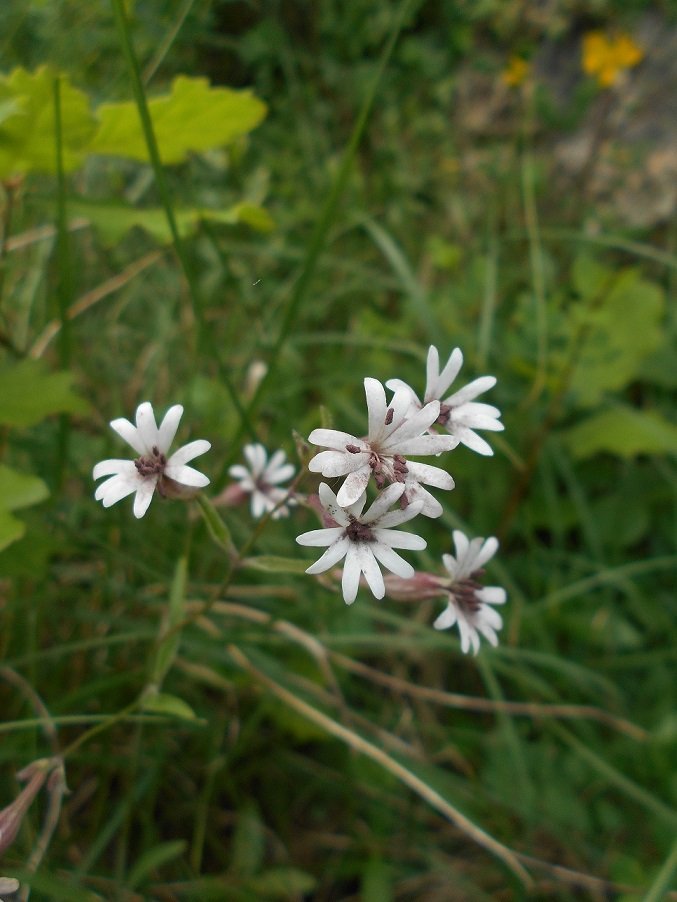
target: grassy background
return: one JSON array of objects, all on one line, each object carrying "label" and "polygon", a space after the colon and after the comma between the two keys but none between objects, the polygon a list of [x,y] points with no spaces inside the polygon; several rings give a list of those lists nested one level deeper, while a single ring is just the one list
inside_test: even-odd
[{"label": "grassy background", "polygon": [[[674,807],[675,427],[668,422],[675,394],[674,220],[656,201],[661,185],[642,183],[632,208],[619,190],[644,171],[658,139],[616,128],[641,116],[636,84],[661,72],[660,41],[614,91],[603,91],[580,71],[580,40],[591,28],[673,36],[670,7],[646,3],[563,4],[548,17],[530,2],[449,3],[136,3],[129,10],[64,1],[5,6],[0,14],[3,70],[52,63],[97,102],[152,98],[182,72],[253,91],[268,104],[268,117],[248,138],[159,172],[157,167],[92,155],[70,175],[29,174],[20,186],[3,241],[3,367],[24,359],[48,323],[89,292],[123,276],[42,352],[50,373],[69,368],[87,411],[2,430],[3,463],[43,478],[51,497],[20,514],[27,534],[0,553],[0,793],[3,806],[19,793],[15,772],[35,758],[63,751],[69,793],[37,874],[26,873],[45,817],[47,794],[35,803],[0,868],[32,885],[34,899],[292,899],[436,900],[549,898],[658,899],[667,897],[677,860]],[[435,571],[456,526],[474,535],[500,535],[502,548],[489,573],[509,594],[501,646],[463,658],[456,636],[429,626],[442,605],[373,601],[365,591],[349,609],[334,588],[291,571],[308,557],[293,538],[316,524],[308,510],[258,528],[244,508],[222,511],[236,546],[261,561],[234,569],[189,506],[159,502],[137,523],[126,501],[106,512],[92,500],[91,466],[123,451],[106,424],[150,398],[161,413],[173,402],[187,407],[179,437],[213,441],[203,465],[218,492],[251,433],[303,463],[308,451],[296,438],[325,422],[360,434],[364,421],[362,377],[401,378],[422,389],[425,355],[431,341],[446,355],[458,344],[466,356],[464,375],[497,375],[490,400],[502,409],[507,431],[490,439],[497,453],[487,461],[462,448],[448,458],[457,485],[439,521],[416,522],[429,544],[416,563]],[[223,208],[245,197],[266,207],[276,227],[268,234],[206,221],[176,245],[136,228],[112,243],[93,227],[67,231],[76,198],[148,206]],[[136,702],[157,670],[157,646],[170,658],[163,684],[171,711],[153,714]],[[500,75],[515,52],[532,62],[527,81],[510,89]],[[258,394],[251,389],[252,365],[261,360],[270,368]],[[577,138],[589,149],[574,169],[569,147]],[[51,739],[36,722],[47,710],[55,726]],[[35,240],[34,229],[57,224],[51,238]],[[163,643],[167,609],[179,624]],[[195,713],[182,718],[178,698]]]}]

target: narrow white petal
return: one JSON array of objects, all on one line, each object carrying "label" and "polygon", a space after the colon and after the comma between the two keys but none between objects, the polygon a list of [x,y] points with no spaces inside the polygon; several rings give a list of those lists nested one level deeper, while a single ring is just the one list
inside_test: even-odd
[{"label": "narrow white petal", "polygon": [[233,478],[237,480],[248,480],[251,484],[251,475],[249,470],[243,465],[237,464],[229,467],[228,473]]},{"label": "narrow white petal", "polygon": [[254,476],[258,477],[264,469],[266,462],[266,453],[264,447],[258,443],[255,443],[244,446],[243,451],[245,457]]},{"label": "narrow white petal", "polygon": [[349,474],[343,484],[337,495],[338,504],[342,507],[348,507],[356,503],[366,489],[370,479],[372,471],[367,464],[355,472]]},{"label": "narrow white petal", "polygon": [[385,425],[382,435],[382,442],[387,444],[387,437],[402,426],[405,420],[411,415],[416,412],[417,408],[412,407],[411,396],[409,392],[405,390],[401,390],[394,393],[387,409],[393,413],[387,416],[391,419],[390,425]]},{"label": "narrow white petal", "polygon": [[345,508],[345,511],[348,516],[348,523],[353,518],[357,520],[362,519],[362,512],[366,503],[367,497],[366,492],[363,492],[361,496],[352,504]]},{"label": "narrow white petal", "polygon": [[132,474],[138,472],[135,467],[133,461],[118,459],[110,459],[99,462],[93,468],[92,478],[96,480],[103,476],[117,474]]},{"label": "narrow white petal", "polygon": [[406,392],[409,396],[409,400],[410,408],[414,408],[417,409],[423,406],[415,392],[409,385],[400,379],[395,378],[389,380],[385,383],[387,388],[396,393],[399,392]]},{"label": "narrow white petal", "polygon": [[319,487],[319,492],[320,502],[332,519],[337,523],[345,527],[349,525],[349,517],[339,504],[335,494],[327,484],[321,483]]},{"label": "narrow white petal", "polygon": [[382,515],[373,525],[378,528],[389,528],[394,526],[398,526],[415,518],[418,514],[422,512],[422,501],[416,500],[405,507],[393,510]]},{"label": "narrow white petal", "polygon": [[499,545],[498,540],[494,537],[489,537],[482,543],[475,560],[474,565],[475,569],[478,569],[484,566],[497,552]]},{"label": "narrow white petal", "polygon": [[304,546],[319,547],[324,547],[332,544],[344,534],[344,527],[330,527],[308,531],[300,535],[296,539],[297,543]]},{"label": "narrow white petal", "polygon": [[278,484],[286,481],[292,478],[295,473],[295,469],[293,465],[289,463],[279,466],[277,466],[273,469],[269,466],[264,473],[265,481],[269,484]]},{"label": "narrow white petal", "polygon": [[356,544],[347,539],[345,540],[348,546],[342,576],[342,589],[344,600],[347,604],[352,604],[356,597],[359,585],[359,581],[361,572],[361,566]]},{"label": "narrow white petal", "polygon": [[443,512],[442,504],[426,489],[419,483],[412,481],[407,481],[407,498],[410,502],[407,510],[411,509],[415,509],[426,517],[433,518],[437,518],[441,516]]},{"label": "narrow white petal", "polygon": [[373,595],[378,599],[384,598],[385,593],[385,586],[382,574],[370,545],[359,543],[357,545],[360,562],[360,566],[369,587]]},{"label": "narrow white petal", "polygon": [[168,466],[179,466],[187,463],[195,458],[204,454],[211,448],[211,443],[206,440],[195,440],[181,447],[168,458]]},{"label": "narrow white petal", "polygon": [[311,444],[339,451],[345,451],[347,445],[354,445],[364,450],[367,447],[365,442],[361,439],[348,433],[335,430],[318,428],[312,431],[307,439]]},{"label": "narrow white petal", "polygon": [[488,606],[484,606],[481,610],[477,618],[476,625],[481,631],[483,626],[488,626],[494,630],[500,630],[503,624],[503,619],[499,612],[492,607]]},{"label": "narrow white petal", "polygon": [[452,407],[457,407],[471,400],[490,389],[496,384],[496,378],[492,376],[483,376],[472,381],[467,385],[446,399],[444,403]]},{"label": "narrow white petal", "polygon": [[345,475],[361,468],[369,462],[369,455],[364,453],[353,454],[344,451],[329,450],[319,452],[308,463],[309,472],[321,473],[325,478],[333,478]]},{"label": "narrow white petal", "polygon": [[180,405],[174,405],[166,413],[159,428],[158,435],[158,447],[161,452],[166,454],[174,440],[183,412],[183,407]]},{"label": "narrow white petal", "polygon": [[432,345],[429,347],[426,364],[426,385],[425,396],[426,402],[435,399],[440,399],[436,392],[439,379],[439,354],[437,348]]},{"label": "narrow white petal", "polygon": [[141,437],[136,427],[131,422],[124,418],[119,418],[110,422],[111,428],[140,455],[144,455],[148,453]]},{"label": "narrow white petal", "polygon": [[418,462],[408,462],[408,474],[410,478],[417,482],[447,490],[453,489],[455,485],[454,481],[450,474],[441,468]]},{"label": "narrow white petal", "polygon": [[376,558],[387,570],[404,579],[409,579],[414,576],[415,571],[411,564],[405,560],[387,545],[377,542],[371,544],[371,550]]},{"label": "narrow white petal", "polygon": [[199,471],[189,466],[183,465],[168,464],[165,469],[165,474],[176,482],[186,486],[201,488],[205,487],[210,483],[210,479]]},{"label": "narrow white petal", "polygon": [[486,623],[481,622],[477,624],[477,630],[482,633],[489,642],[493,647],[498,647],[498,639],[497,635],[495,631],[491,626]]},{"label": "narrow white petal", "polygon": [[[153,447],[159,447],[159,433],[155,419],[152,405],[148,402],[144,402],[138,406],[136,413],[136,421],[137,433],[140,439],[140,443],[145,447],[144,454],[151,454]],[[144,507],[144,513],[148,506]],[[141,503],[138,508],[141,509]]]},{"label": "narrow white petal", "polygon": [[[334,566],[349,552],[351,545],[350,541],[344,536],[328,547],[327,549],[315,563],[306,569],[306,573],[313,575],[324,572]],[[359,578],[359,569],[358,571],[358,580]]]},{"label": "narrow white petal", "polygon": [[398,442],[396,448],[392,453],[398,453],[404,456],[415,455],[436,455],[453,450],[459,443],[459,438],[454,434],[449,435],[421,435],[402,442]]},{"label": "narrow white petal", "polygon": [[133,510],[134,516],[138,519],[142,518],[146,512],[151,502],[155,488],[155,480],[146,480],[138,487],[134,503]]},{"label": "narrow white petal", "polygon": [[398,447],[408,440],[422,435],[439,417],[440,407],[439,401],[432,401],[404,421],[388,438],[387,447],[394,447],[396,443]]},{"label": "narrow white petal", "polygon": [[436,398],[441,399],[443,394],[448,390],[449,386],[453,383],[461,369],[463,364],[463,354],[459,348],[454,348],[434,387],[434,392],[429,395],[426,391],[426,400]]},{"label": "narrow white petal", "polygon": [[453,581],[455,581],[459,572],[458,562],[454,556],[450,554],[443,554],[442,559],[443,563]]},{"label": "narrow white petal", "polygon": [[476,654],[479,649],[479,640],[476,632],[472,626],[467,622],[463,616],[459,616],[458,623],[460,633],[462,653],[466,654],[469,651],[471,642],[472,642],[474,654]]},{"label": "narrow white petal", "polygon": [[457,619],[457,614],[454,604],[449,603],[446,608],[436,619],[433,624],[434,628],[438,630],[448,629],[454,625]]},{"label": "narrow white petal", "polygon": [[261,492],[256,490],[252,493],[251,500],[251,510],[252,516],[256,519],[261,518],[267,511],[272,509],[275,505]]},{"label": "narrow white petal", "polygon": [[486,604],[495,605],[501,605],[507,602],[507,592],[501,587],[491,587],[487,586],[476,592],[477,597]]},{"label": "narrow white petal", "polygon": [[374,523],[400,498],[405,489],[404,483],[393,483],[381,491],[362,518],[362,522],[367,523]]},{"label": "narrow white petal", "polygon": [[472,430],[463,426],[454,429],[454,433],[460,442],[471,450],[484,456],[493,456],[493,450],[489,444]]},{"label": "narrow white petal", "polygon": [[368,431],[369,441],[372,442],[380,438],[385,427],[385,421],[387,410],[386,397],[383,385],[378,380],[368,377],[364,379],[364,385],[368,414]]},{"label": "narrow white petal", "polygon": [[137,473],[136,478],[123,474],[116,475],[107,480],[99,485],[96,489],[94,497],[103,503],[103,506],[107,508],[136,491],[139,487],[141,479]]},{"label": "narrow white petal", "polygon": [[452,535],[456,551],[456,555],[458,571],[458,578],[463,578],[470,574],[465,572],[465,561],[470,545],[469,540],[463,532],[459,530],[453,530]]},{"label": "narrow white petal", "polygon": [[380,544],[394,548],[410,550],[423,550],[427,544],[426,540],[418,535],[406,532],[402,532],[397,530],[379,527],[374,529],[373,533],[377,540]]}]

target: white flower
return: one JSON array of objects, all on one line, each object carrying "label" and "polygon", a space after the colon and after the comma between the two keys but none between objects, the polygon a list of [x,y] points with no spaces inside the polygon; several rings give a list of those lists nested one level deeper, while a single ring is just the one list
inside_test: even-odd
[{"label": "white flower", "polygon": [[489,456],[494,454],[491,446],[473,430],[503,431],[504,424],[498,419],[501,415],[499,408],[483,403],[475,402],[473,399],[493,387],[497,380],[492,376],[484,376],[474,380],[464,387],[442,400],[443,396],[457,377],[463,363],[463,356],[459,347],[453,350],[446,365],[440,373],[439,356],[436,346],[430,346],[427,359],[427,380],[423,402],[421,402],[412,388],[399,379],[391,379],[385,384],[393,391],[405,390],[409,393],[412,410],[416,410],[436,399],[440,401],[440,412],[437,422],[445,427],[449,433],[457,437],[458,441],[477,453]]},{"label": "white flower", "polygon": [[448,580],[439,579],[439,586],[446,589],[449,594],[447,607],[433,623],[436,630],[446,629],[458,623],[463,653],[467,653],[472,644],[474,655],[478,652],[480,644],[479,634],[483,634],[493,647],[498,645],[496,631],[501,629],[503,622],[501,616],[491,605],[505,604],[507,592],[501,587],[483,587],[480,581],[484,573],[483,567],[495,553],[498,547],[497,538],[476,538],[471,541],[460,531],[454,530],[453,537],[456,549],[456,557],[449,554],[443,555],[443,563],[450,576]]},{"label": "white flower", "polygon": [[140,456],[133,460],[108,459],[97,464],[93,470],[93,479],[98,479],[103,476],[111,477],[97,487],[94,497],[102,502],[105,508],[135,492],[133,512],[137,518],[142,518],[149,506],[156,488],[161,495],[167,497],[191,497],[201,488],[209,484],[209,479],[197,470],[185,464],[208,451],[211,446],[207,440],[197,440],[184,445],[167,458],[167,453],[176,433],[183,411],[182,405],[172,406],[167,412],[159,428],[156,424],[152,406],[148,401],[138,405],[136,413],[136,426],[124,418],[113,420],[110,425]]},{"label": "white flower", "polygon": [[[273,511],[280,502],[287,498],[287,491],[278,485],[292,478],[295,472],[294,467],[286,461],[285,451],[277,450],[268,461],[266,448],[260,444],[249,444],[244,447],[243,452],[249,466],[237,465],[229,467],[229,474],[238,481],[240,490],[251,495],[251,513],[256,518],[261,518],[264,513]],[[289,504],[295,504],[294,499],[288,499],[287,504],[282,504],[272,513],[273,519],[289,515]]]},{"label": "white flower", "polygon": [[415,502],[404,509],[388,511],[389,507],[406,491],[403,483],[392,484],[381,492],[366,512],[362,513],[366,500],[366,492],[353,504],[346,507],[339,505],[337,498],[328,486],[322,482],[319,488],[320,501],[325,510],[337,525],[307,532],[297,537],[296,542],[306,546],[329,546],[320,558],[305,571],[311,575],[326,571],[345,557],[342,580],[342,589],[345,602],[351,604],[356,598],[361,573],[363,573],[369,587],[376,598],[382,598],[385,593],[384,581],[378,562],[390,571],[405,579],[414,576],[414,568],[392,549],[420,550],[426,547],[426,541],[417,535],[398,532],[390,527],[398,526],[416,516],[420,511],[422,501]]},{"label": "white flower", "polygon": [[337,496],[339,505],[344,508],[353,505],[361,496],[373,475],[379,489],[388,483],[405,484],[401,500],[403,506],[418,500],[423,502],[421,513],[430,517],[441,516],[442,508],[438,501],[423,487],[421,483],[451,490],[455,486],[452,477],[440,468],[407,460],[407,455],[435,455],[453,449],[459,443],[456,437],[425,434],[427,429],[439,418],[440,406],[436,399],[419,410],[412,410],[409,390],[396,391],[388,406],[383,385],[374,378],[366,378],[364,382],[368,411],[368,434],[366,439],[332,429],[314,429],[308,439],[313,444],[330,449],[319,453],[307,464],[310,472],[319,472],[326,478],[347,476]]}]

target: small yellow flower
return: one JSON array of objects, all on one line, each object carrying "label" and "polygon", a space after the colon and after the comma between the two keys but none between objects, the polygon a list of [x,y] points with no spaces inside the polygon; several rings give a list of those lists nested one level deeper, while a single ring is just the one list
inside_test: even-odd
[{"label": "small yellow flower", "polygon": [[609,87],[615,84],[622,72],[637,65],[642,59],[644,55],[643,51],[628,35],[620,34],[614,37],[609,37],[600,31],[593,31],[586,34],[583,39],[582,66],[585,73],[590,76],[595,78],[601,87]]},{"label": "small yellow flower", "polygon": [[508,62],[506,67],[501,74],[501,78],[504,83],[510,87],[518,87],[524,82],[530,73],[530,65],[528,61],[518,56],[512,56]]}]

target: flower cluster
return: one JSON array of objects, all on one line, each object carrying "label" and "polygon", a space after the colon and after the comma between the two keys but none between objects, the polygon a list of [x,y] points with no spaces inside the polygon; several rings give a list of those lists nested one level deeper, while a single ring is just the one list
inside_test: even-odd
[{"label": "flower cluster", "polygon": [[[395,378],[384,386],[373,377],[364,380],[367,409],[367,435],[362,437],[332,429],[314,429],[307,440],[323,449],[310,460],[307,469],[328,479],[344,478],[336,495],[325,482],[319,486],[319,499],[324,515],[324,528],[301,534],[296,540],[301,545],[327,547],[321,557],[305,571],[310,574],[325,572],[344,559],[342,585],[344,599],[349,605],[355,600],[361,574],[376,599],[388,594],[419,598],[445,596],[448,606],[435,622],[435,628],[444,629],[458,623],[463,651],[479,649],[479,632],[496,645],[496,631],[503,624],[500,616],[490,605],[505,603],[505,591],[497,587],[482,588],[483,566],[499,547],[495,538],[468,540],[459,530],[454,533],[457,556],[445,555],[442,561],[449,575],[443,578],[417,573],[393,549],[420,550],[426,546],[424,538],[392,529],[420,515],[435,518],[442,514],[442,506],[426,487],[453,490],[454,481],[446,469],[412,460],[411,456],[442,455],[461,444],[484,456],[494,452],[477,430],[502,431],[499,409],[474,400],[497,382],[494,377],[484,376],[448,395],[464,361],[461,351],[456,347],[441,370],[437,347],[429,347],[426,385],[422,400],[411,386]],[[372,480],[379,495],[365,512],[367,490]],[[379,564],[395,575],[384,580]],[[393,393],[388,401],[385,388]]]},{"label": "flower cluster", "polygon": [[[475,399],[495,385],[495,377],[485,375],[450,393],[464,360],[457,347],[441,369],[438,350],[431,345],[427,359],[427,379],[422,399],[411,386],[396,378],[382,384],[372,377],[364,380],[367,409],[367,434],[362,436],[323,427],[312,431],[307,441],[321,449],[308,463],[308,470],[327,479],[343,479],[337,493],[324,481],[319,486],[319,494],[306,502],[320,512],[324,526],[297,536],[299,545],[325,548],[319,559],[305,570],[310,574],[324,573],[343,561],[341,584],[345,603],[354,603],[362,576],[375,598],[388,596],[407,600],[443,597],[448,604],[433,625],[439,630],[458,624],[463,652],[479,649],[479,633],[495,646],[502,619],[493,606],[505,603],[506,593],[501,587],[482,587],[483,568],[499,547],[495,538],[469,540],[460,530],[453,533],[456,555],[443,555],[446,576],[418,572],[396,550],[414,551],[426,548],[426,541],[418,535],[396,529],[419,515],[433,519],[442,515],[442,505],[428,488],[451,490],[456,483],[446,469],[411,458],[444,455],[461,444],[481,455],[493,455],[492,448],[477,431],[502,431],[499,409]],[[108,459],[95,465],[92,478],[108,477],[94,491],[105,508],[134,493],[133,514],[138,518],[145,516],[156,490],[161,497],[189,499],[210,483],[210,479],[187,463],[211,449],[208,440],[194,440],[169,454],[184,410],[180,405],[171,406],[158,427],[150,402],[138,405],[135,424],[123,418],[111,421],[111,427],[139,455],[132,460]],[[243,447],[246,464],[234,464],[228,469],[233,481],[213,502],[232,507],[249,499],[253,517],[286,517],[302,497],[282,485],[294,477],[294,469],[280,449],[269,458],[265,447],[257,442]],[[372,482],[378,494],[367,507],[368,489]]]},{"label": "flower cluster", "polygon": [[608,36],[599,31],[590,31],[583,37],[582,60],[582,68],[586,74],[596,79],[600,87],[607,88],[617,84],[625,71],[638,65],[644,56],[642,49],[627,34],[619,34],[615,36]]}]

